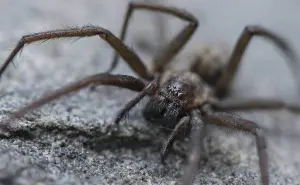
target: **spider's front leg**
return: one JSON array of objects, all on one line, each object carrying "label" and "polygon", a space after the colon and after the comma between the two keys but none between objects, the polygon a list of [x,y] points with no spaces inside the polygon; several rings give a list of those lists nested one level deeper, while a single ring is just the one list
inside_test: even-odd
[{"label": "spider's front leg", "polygon": [[203,142],[206,135],[206,126],[204,122],[201,119],[200,112],[199,114],[198,110],[194,110],[191,114],[191,127],[190,140],[190,144],[188,156],[188,161],[187,165],[184,170],[184,173],[181,179],[181,184],[184,185],[192,185],[198,169],[201,158],[206,157],[205,151],[204,144]]},{"label": "spider's front leg", "polygon": [[205,116],[202,118],[205,123],[215,124],[220,126],[227,127],[231,129],[234,129],[250,133],[254,135],[256,139],[256,142],[259,159],[259,163],[261,175],[262,184],[265,185],[269,185],[269,180],[268,163],[268,159],[267,150],[266,152],[267,145],[266,140],[259,126],[255,123],[238,117],[231,114],[225,113],[220,113],[215,113],[209,114]]},{"label": "spider's front leg", "polygon": [[115,123],[118,124],[119,124],[120,120],[138,103],[147,95],[151,96],[155,94],[159,86],[158,83],[159,78],[156,78],[152,81],[145,87],[143,89],[137,96],[128,103],[126,105],[118,114],[115,120]]},{"label": "spider's front leg", "polygon": [[172,132],[168,138],[168,139],[164,145],[163,146],[161,150],[161,161],[164,165],[165,161],[165,160],[169,153],[170,148],[172,147],[175,140],[176,140],[176,136],[178,136],[178,134],[184,130],[189,127],[190,121],[190,117],[188,116],[184,116],[186,117],[181,118],[177,125],[175,127],[172,131]]},{"label": "spider's front leg", "polygon": [[[79,81],[69,85],[61,88],[56,91],[45,96],[11,113],[11,118],[19,118],[23,117],[23,115],[32,110],[42,106],[43,105],[57,99],[61,97],[80,90],[81,89],[85,88],[91,85],[109,85],[124,88],[135,91],[140,92],[140,91],[148,93],[148,87],[142,80],[126,75],[115,75],[103,73],[104,74],[99,74],[90,76]],[[3,128],[3,130],[7,130],[5,124],[1,124],[1,128]],[[6,124],[8,123],[7,121]]]},{"label": "spider's front leg", "polygon": [[116,50],[117,52],[128,64],[139,76],[147,80],[153,80],[154,76],[147,69],[141,60],[134,51],[133,51],[128,47],[119,39],[110,32],[110,31],[100,27],[89,25],[91,26],[78,27],[65,29],[61,29],[35,33],[23,36],[18,43],[14,49],[7,58],[3,64],[0,69],[0,77],[2,76],[3,72],[7,69],[8,65],[12,62],[15,57],[26,44],[34,43],[35,42],[48,40],[61,38],[80,37],[85,37],[98,36],[110,44],[110,46]]}]

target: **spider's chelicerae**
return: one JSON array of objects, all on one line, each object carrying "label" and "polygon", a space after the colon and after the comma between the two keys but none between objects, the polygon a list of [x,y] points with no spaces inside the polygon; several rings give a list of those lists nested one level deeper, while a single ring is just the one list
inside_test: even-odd
[{"label": "spider's chelicerae", "polygon": [[[23,36],[0,69],[0,76],[5,70],[19,51],[27,44],[45,40],[69,37],[81,37],[98,36],[110,44],[117,52],[110,68],[107,72],[90,76],[58,90],[12,113],[13,118],[20,118],[27,112],[70,93],[92,85],[110,85],[124,88],[139,92],[137,96],[122,109],[117,116],[116,123],[120,121],[128,111],[136,105],[145,96],[151,97],[143,111],[145,119],[153,123],[172,130],[168,139],[161,151],[162,162],[166,158],[169,150],[179,133],[189,135],[191,139],[190,150],[188,154],[188,162],[180,183],[187,185],[192,184],[200,160],[202,149],[202,141],[205,134],[205,125],[209,123],[254,134],[256,140],[262,184],[269,185],[268,160],[266,149],[266,140],[258,124],[224,112],[229,110],[270,109],[286,108],[291,111],[300,111],[299,107],[290,105],[277,100],[257,99],[241,101],[221,101],[226,95],[240,64],[244,52],[253,36],[260,36],[270,40],[285,53],[291,62],[297,62],[297,57],[288,44],[283,38],[260,26],[247,26],[241,34],[231,55],[226,64],[213,57],[208,60],[200,56],[196,57],[189,71],[172,71],[166,67],[191,37],[198,26],[198,20],[191,14],[183,10],[172,7],[141,3],[130,3],[126,15],[121,34],[120,39],[106,29],[96,26],[86,26],[79,28],[72,28],[48,31]],[[148,10],[170,14],[190,23],[183,29],[161,50],[155,56],[153,60],[153,70],[148,70],[138,55],[123,43],[130,18],[134,10]],[[136,72],[140,79],[130,76],[109,74],[117,66],[119,55]]]}]

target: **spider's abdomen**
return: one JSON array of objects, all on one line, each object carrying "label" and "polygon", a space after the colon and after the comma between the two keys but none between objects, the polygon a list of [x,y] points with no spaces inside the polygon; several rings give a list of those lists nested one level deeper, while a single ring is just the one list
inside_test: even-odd
[{"label": "spider's abdomen", "polygon": [[225,46],[215,46],[211,45],[213,46],[208,46],[201,48],[197,51],[197,55],[194,56],[192,66],[191,64],[190,70],[195,73],[201,76],[201,78],[209,84],[214,86],[219,80],[223,71],[226,66],[230,53]]}]

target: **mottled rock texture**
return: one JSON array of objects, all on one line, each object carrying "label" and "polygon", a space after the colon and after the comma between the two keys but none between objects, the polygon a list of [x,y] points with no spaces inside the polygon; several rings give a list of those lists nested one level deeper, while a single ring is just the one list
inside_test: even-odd
[{"label": "mottled rock texture", "polygon": [[[26,115],[25,119],[17,121],[12,127],[15,132],[9,137],[1,136],[0,145],[0,181],[4,184],[53,184],[57,185],[86,184],[176,184],[185,164],[183,159],[175,155],[169,157],[165,166],[160,164],[159,147],[157,140],[158,129],[151,128],[140,114],[146,99],[131,111],[127,119],[118,127],[113,124],[115,114],[127,101],[135,96],[134,92],[108,87],[100,87],[93,93],[87,89],[48,104]],[[1,90],[0,109],[2,120],[9,111],[14,110],[52,90],[89,75],[106,70],[111,61],[112,53],[109,45],[95,37],[72,42],[76,39],[63,39],[30,45],[23,50],[22,55],[15,60],[15,66],[11,65],[1,80],[0,86]],[[200,20],[200,26],[196,34],[180,56],[188,55],[191,50],[208,43],[227,43],[231,48],[246,24],[260,24],[284,36],[292,45],[300,53],[298,1],[261,0],[247,1],[190,1],[170,1],[166,3],[189,10]],[[39,31],[91,24],[102,26],[118,35],[128,1],[123,0],[111,1],[107,0],[71,1],[52,0],[47,2],[37,0],[15,1],[1,0],[0,5],[0,59],[2,63],[22,35]],[[241,134],[233,134],[213,127],[206,141],[210,158],[200,169],[195,183],[221,185],[229,184],[248,185],[259,183],[258,163],[254,139]],[[243,64],[233,87],[231,98],[260,97],[279,98],[288,101],[295,101],[299,98],[296,85],[280,52],[265,40],[254,39],[244,58]],[[268,131],[268,138],[270,161],[270,176],[272,185],[293,185],[300,184],[299,159],[300,154],[299,143],[300,130],[299,117],[284,110],[269,112],[238,113],[246,118],[257,122]],[[157,38],[155,34],[157,30],[149,13],[136,12],[126,43],[137,51],[149,66],[151,57],[137,48],[135,39],[143,37],[150,42],[155,43]],[[177,32],[183,23],[166,16],[168,27],[168,39]],[[122,61],[115,73],[135,75]]]}]

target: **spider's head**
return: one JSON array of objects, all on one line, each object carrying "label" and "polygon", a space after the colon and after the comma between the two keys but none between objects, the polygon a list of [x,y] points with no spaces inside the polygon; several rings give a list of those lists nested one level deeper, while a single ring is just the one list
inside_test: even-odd
[{"label": "spider's head", "polygon": [[147,104],[143,112],[144,116],[146,120],[152,123],[158,124],[164,128],[173,129],[178,122],[182,117],[186,115],[186,108],[189,102],[190,98],[190,87],[188,84],[178,80],[177,78],[173,78],[168,81],[157,91],[156,95],[151,98]]}]

